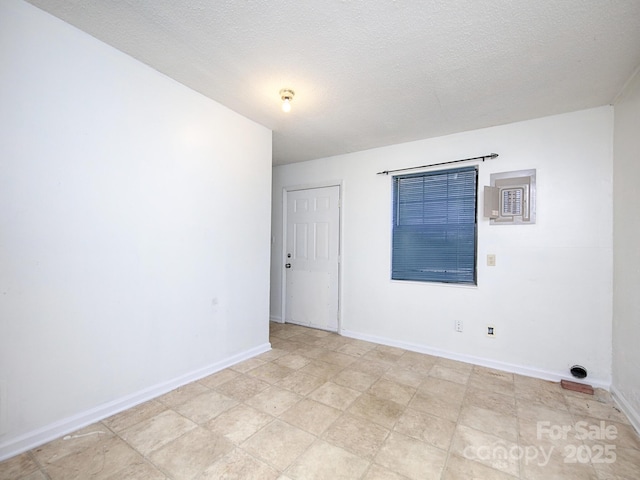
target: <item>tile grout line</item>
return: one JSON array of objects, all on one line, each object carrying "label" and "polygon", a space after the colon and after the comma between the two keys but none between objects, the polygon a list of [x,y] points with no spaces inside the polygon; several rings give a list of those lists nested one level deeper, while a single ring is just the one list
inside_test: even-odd
[{"label": "tile grout line", "polygon": [[462,411],[462,407],[464,404],[464,400],[466,396],[469,389],[469,383],[471,376],[473,372],[473,366],[465,384],[465,388],[461,404],[459,408],[458,413],[455,424],[454,430],[449,442],[449,446],[446,453],[445,463],[442,470],[441,474],[441,478],[444,478],[445,474],[446,474],[452,452],[451,452],[458,427],[460,419],[460,415]]}]

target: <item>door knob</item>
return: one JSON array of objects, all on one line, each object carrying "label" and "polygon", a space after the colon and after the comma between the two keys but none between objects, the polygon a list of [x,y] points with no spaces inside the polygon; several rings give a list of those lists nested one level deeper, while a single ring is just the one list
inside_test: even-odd
[{"label": "door knob", "polygon": [[291,268],[291,263],[287,263],[286,265],[285,263],[285,268],[287,268],[287,269]]}]

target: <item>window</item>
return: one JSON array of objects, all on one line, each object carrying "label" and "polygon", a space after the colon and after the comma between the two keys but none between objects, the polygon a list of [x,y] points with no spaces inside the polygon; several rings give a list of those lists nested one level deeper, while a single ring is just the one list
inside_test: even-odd
[{"label": "window", "polygon": [[476,251],[477,229],[476,213],[477,181],[477,166],[454,169],[393,176],[392,279],[402,280],[469,284],[476,284]]}]

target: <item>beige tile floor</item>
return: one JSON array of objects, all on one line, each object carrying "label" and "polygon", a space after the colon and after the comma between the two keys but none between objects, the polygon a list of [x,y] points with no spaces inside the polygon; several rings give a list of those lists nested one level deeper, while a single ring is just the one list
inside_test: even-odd
[{"label": "beige tile floor", "polygon": [[345,479],[385,480],[400,479],[640,479],[640,439],[605,390],[590,396],[562,390],[558,384],[375,344],[297,326],[271,324],[272,351],[188,385],[0,464],[0,479],[176,479],[254,479],[258,480]]}]

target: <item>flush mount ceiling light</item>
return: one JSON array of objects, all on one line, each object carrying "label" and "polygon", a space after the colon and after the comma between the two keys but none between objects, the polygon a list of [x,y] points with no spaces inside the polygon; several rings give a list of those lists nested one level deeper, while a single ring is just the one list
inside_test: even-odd
[{"label": "flush mount ceiling light", "polygon": [[289,112],[291,109],[291,105],[290,103],[293,98],[295,94],[293,90],[289,89],[282,89],[279,93],[283,102],[282,105],[282,110],[285,112]]}]

